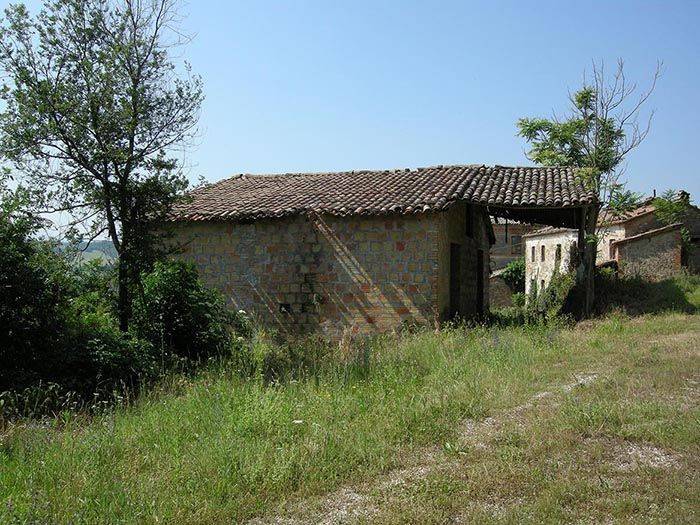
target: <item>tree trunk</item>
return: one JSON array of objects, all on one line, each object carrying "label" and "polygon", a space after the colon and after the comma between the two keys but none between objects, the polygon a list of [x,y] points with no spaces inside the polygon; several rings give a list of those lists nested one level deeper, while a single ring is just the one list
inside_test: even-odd
[{"label": "tree trunk", "polygon": [[595,281],[595,273],[597,253],[597,243],[596,232],[598,216],[598,211],[597,207],[591,207],[588,211],[587,215],[586,228],[585,258],[586,264],[584,314],[586,317],[590,316],[593,310],[595,299],[595,291],[594,287]]},{"label": "tree trunk", "polygon": [[125,251],[120,254],[118,265],[118,305],[119,327],[122,332],[127,332],[131,315],[130,277],[128,257]]},{"label": "tree trunk", "polygon": [[577,280],[580,291],[581,313],[583,317],[588,317],[592,314],[595,298],[594,281],[597,250],[597,244],[595,241],[595,237],[598,215],[598,211],[596,207],[582,208],[580,220],[579,229],[578,245],[579,251],[579,266],[577,270]]}]

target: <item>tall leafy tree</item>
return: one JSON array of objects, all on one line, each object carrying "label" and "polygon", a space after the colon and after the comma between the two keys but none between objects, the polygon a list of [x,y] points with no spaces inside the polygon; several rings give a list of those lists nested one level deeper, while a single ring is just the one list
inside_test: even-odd
[{"label": "tall leafy tree", "polygon": [[201,78],[190,73],[189,65],[176,59],[174,50],[188,41],[178,28],[177,0],[46,0],[39,14],[33,17],[22,4],[8,6],[0,27],[0,65],[6,80],[0,93],[5,106],[0,116],[0,152],[23,176],[23,185],[33,193],[35,206],[40,212],[64,212],[70,215],[69,225],[89,241],[105,234],[111,239],[118,255],[120,328],[127,329],[138,275],[158,257],[162,246],[157,227],[187,185],[178,153],[193,140],[203,95]]},{"label": "tall leafy tree", "polygon": [[582,87],[569,95],[570,109],[563,117],[555,116],[551,118],[522,118],[517,123],[518,132],[529,144],[528,158],[540,165],[549,166],[555,165],[577,167],[585,184],[597,194],[600,206],[587,215],[585,219],[586,240],[581,258],[582,263],[579,269],[579,279],[587,283],[584,308],[589,312],[593,301],[592,277],[597,249],[595,236],[600,207],[618,209],[633,206],[638,196],[626,190],[622,180],[625,158],[644,141],[649,133],[654,112],[642,115],[646,105],[655,88],[661,72],[661,63],[658,64],[649,87],[641,92],[636,83],[630,82],[625,73],[624,62],[620,59],[613,73],[609,74],[602,63],[593,65],[591,78],[585,76]]}]

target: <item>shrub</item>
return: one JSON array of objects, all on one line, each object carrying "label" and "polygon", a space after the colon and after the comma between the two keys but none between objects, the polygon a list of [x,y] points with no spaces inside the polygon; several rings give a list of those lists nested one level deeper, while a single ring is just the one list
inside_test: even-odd
[{"label": "shrub", "polygon": [[67,351],[62,352],[66,371],[60,379],[64,386],[85,396],[97,394],[109,394],[115,391],[136,390],[145,382],[152,380],[162,372],[163,364],[158,358],[151,343],[137,338],[132,334],[120,331],[114,312],[93,293],[89,293],[74,299],[67,314],[67,320],[63,336],[63,346]]},{"label": "shrub", "polygon": [[604,314],[614,311],[623,311],[631,315],[672,311],[695,313],[700,306],[700,298],[697,294],[700,277],[691,275],[683,274],[657,282],[652,282],[638,276],[617,276],[600,268],[596,273],[595,279],[596,301],[595,308],[597,314]]},{"label": "shrub", "polygon": [[512,303],[514,307],[516,307],[521,308],[525,306],[527,297],[526,296],[524,292],[516,292],[512,294]]},{"label": "shrub", "polygon": [[27,385],[53,369],[53,364],[49,358],[56,351],[57,335],[62,333],[64,322],[63,313],[68,306],[68,291],[57,268],[62,263],[51,253],[51,247],[31,238],[38,225],[27,217],[13,218],[3,213],[0,217],[0,312],[0,332],[3,338],[0,348],[0,391],[18,384]]},{"label": "shrub", "polygon": [[513,292],[519,292],[521,293],[525,291],[525,276],[526,264],[523,256],[508,263],[501,274],[502,277],[506,283]]},{"label": "shrub", "polygon": [[157,375],[156,363],[151,344],[119,331],[112,309],[108,273],[93,264],[75,265],[56,250],[53,244],[32,238],[40,224],[25,215],[8,213],[4,203],[0,203],[0,287],[0,335],[0,417],[37,416],[79,406],[94,405],[96,400],[108,400]]},{"label": "shrub", "polygon": [[562,320],[564,314],[569,314],[572,310],[573,293],[575,290],[575,277],[571,274],[563,274],[559,272],[555,272],[546,288],[537,292],[532,292],[527,302],[526,311],[526,317],[532,321],[536,320],[549,322]]},{"label": "shrub", "polygon": [[179,262],[156,262],[153,271],[142,277],[142,291],[135,301],[132,321],[134,333],[139,337],[148,341],[166,358],[179,358],[184,360],[195,361],[222,354],[229,349],[231,344],[230,323],[235,320],[226,308],[221,294],[204,286],[199,279],[197,272],[193,265]]}]

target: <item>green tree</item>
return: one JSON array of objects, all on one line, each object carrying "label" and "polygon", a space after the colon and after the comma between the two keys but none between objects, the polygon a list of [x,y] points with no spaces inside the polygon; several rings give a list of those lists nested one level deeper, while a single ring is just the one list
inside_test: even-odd
[{"label": "green tree", "polygon": [[[681,191],[676,191],[669,189],[660,196],[654,199],[653,203],[655,207],[655,215],[662,224],[668,225],[685,222],[688,218],[689,213],[691,213],[692,207],[690,203],[688,194]],[[688,257],[694,248],[691,233],[684,224],[681,228],[681,234],[684,262],[686,262]]]},{"label": "green tree", "polygon": [[189,65],[176,63],[172,50],[186,42],[177,30],[176,0],[47,0],[37,16],[31,16],[23,4],[7,7],[0,29],[0,65],[6,80],[0,93],[5,106],[0,116],[0,152],[23,177],[22,184],[31,192],[37,212],[68,212],[70,231],[89,241],[105,234],[110,238],[118,254],[119,314],[121,330],[127,330],[137,276],[162,254],[161,229],[156,227],[188,186],[177,154],[193,140],[203,95],[201,79],[191,74]]},{"label": "green tree", "polygon": [[637,84],[628,80],[625,74],[624,63],[620,60],[614,73],[609,75],[602,64],[593,64],[592,78],[584,78],[582,87],[569,95],[570,109],[564,117],[542,118],[522,118],[517,123],[518,132],[530,145],[528,158],[540,165],[549,166],[556,165],[580,168],[578,172],[586,186],[596,193],[599,205],[584,218],[586,237],[580,258],[581,264],[578,270],[579,281],[587,283],[583,308],[589,313],[593,300],[593,273],[597,248],[596,230],[601,207],[619,209],[633,205],[638,196],[625,190],[625,186],[621,181],[626,156],[643,142],[649,132],[654,112],[652,111],[643,119],[641,113],[654,90],[661,71],[661,63],[658,64],[649,88],[639,93]]},{"label": "green tree", "polygon": [[525,257],[519,257],[506,265],[501,275],[506,283],[513,292],[525,292],[525,280],[526,264]]}]

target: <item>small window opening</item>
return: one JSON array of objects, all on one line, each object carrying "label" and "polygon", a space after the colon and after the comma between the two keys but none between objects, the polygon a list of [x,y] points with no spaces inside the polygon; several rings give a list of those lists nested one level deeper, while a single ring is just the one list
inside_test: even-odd
[{"label": "small window opening", "polygon": [[542,280],[540,282],[540,291],[544,291],[545,287],[545,282],[546,281]]},{"label": "small window opening", "polygon": [[288,303],[279,303],[279,309],[280,313],[292,314],[291,313],[291,305]]},{"label": "small window opening", "polygon": [[545,247],[543,244],[541,247],[541,261],[545,261]]},{"label": "small window opening", "polygon": [[555,260],[557,261],[561,261],[562,253],[562,245],[557,243],[555,255]]},{"label": "small window opening", "polygon": [[531,258],[532,262],[535,262],[535,246],[532,246],[531,251]]}]

